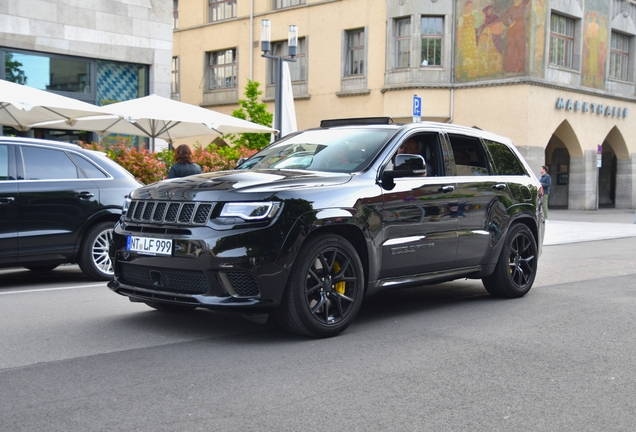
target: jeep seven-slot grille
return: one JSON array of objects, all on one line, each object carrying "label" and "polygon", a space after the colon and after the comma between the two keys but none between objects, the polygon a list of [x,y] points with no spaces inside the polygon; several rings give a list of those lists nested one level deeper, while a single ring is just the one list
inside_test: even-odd
[{"label": "jeep seven-slot grille", "polygon": [[191,294],[203,294],[208,293],[210,286],[207,278],[203,271],[194,271],[145,266],[121,263],[121,274],[122,282],[132,284],[130,285],[153,289],[164,292]]},{"label": "jeep seven-slot grille", "polygon": [[133,200],[126,214],[125,220],[129,222],[138,222],[154,224],[204,225],[205,225],[210,218],[211,213],[214,207],[214,203],[184,202],[175,202],[144,200]]}]

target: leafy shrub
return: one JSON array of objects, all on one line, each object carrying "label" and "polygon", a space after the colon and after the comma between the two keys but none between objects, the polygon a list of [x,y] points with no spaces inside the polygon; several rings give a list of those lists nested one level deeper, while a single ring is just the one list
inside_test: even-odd
[{"label": "leafy shrub", "polygon": [[[118,142],[106,148],[98,143],[82,143],[82,147],[93,150],[105,152],[109,158],[113,160],[126,169],[144,184],[149,184],[166,178],[170,167],[174,164],[174,150],[166,149],[156,153],[152,153],[145,149],[139,149],[127,145],[123,142]],[[203,172],[230,170],[236,167],[236,163],[239,158],[248,158],[257,151],[241,147],[234,148],[226,147],[219,147],[213,144],[204,147],[197,143],[193,149],[193,161],[201,166]]]}]

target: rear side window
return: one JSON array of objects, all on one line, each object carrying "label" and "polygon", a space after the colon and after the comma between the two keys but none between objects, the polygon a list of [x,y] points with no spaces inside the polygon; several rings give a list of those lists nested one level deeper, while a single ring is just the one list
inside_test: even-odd
[{"label": "rear side window", "polygon": [[22,153],[24,161],[25,173],[24,179],[29,180],[52,180],[75,179],[80,177],[77,166],[71,160],[66,153],[62,151],[37,147],[22,147]]},{"label": "rear side window", "polygon": [[9,179],[8,152],[8,147],[5,145],[0,145],[0,181]]},{"label": "rear side window", "polygon": [[488,163],[487,158],[480,139],[475,137],[453,134],[448,135],[450,141],[456,168],[456,175],[461,176],[466,176],[475,175],[473,176],[489,175]]},{"label": "rear side window", "polygon": [[486,145],[493,159],[494,167],[498,175],[527,175],[527,173],[517,156],[509,147],[501,143],[489,140],[485,140]]},{"label": "rear side window", "polygon": [[72,154],[71,157],[80,167],[83,172],[87,178],[96,179],[107,178],[107,175],[105,174],[97,167],[92,163],[84,158],[78,155]]}]

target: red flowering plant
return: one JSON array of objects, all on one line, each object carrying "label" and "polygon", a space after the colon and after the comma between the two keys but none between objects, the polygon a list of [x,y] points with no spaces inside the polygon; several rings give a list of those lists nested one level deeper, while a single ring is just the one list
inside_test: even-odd
[{"label": "red flowering plant", "polygon": [[149,184],[161,180],[166,177],[166,163],[157,159],[156,155],[150,152],[146,149],[139,149],[133,146],[128,145],[124,142],[116,142],[105,149],[103,145],[96,143],[83,143],[82,147],[94,150],[105,152],[109,158],[113,160],[130,172],[138,180],[145,184]]}]

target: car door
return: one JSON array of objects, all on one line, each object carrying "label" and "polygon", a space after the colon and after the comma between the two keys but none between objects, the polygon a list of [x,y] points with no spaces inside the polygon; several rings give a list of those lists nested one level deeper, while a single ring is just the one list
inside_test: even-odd
[{"label": "car door", "polygon": [[35,256],[39,259],[58,259],[72,256],[82,226],[99,208],[99,190],[93,182],[84,178],[82,172],[63,150],[36,146],[22,145],[20,149],[20,167],[22,171],[19,183],[18,217],[18,231],[19,262],[31,261]]},{"label": "car door", "polygon": [[455,179],[445,175],[445,171],[439,133],[435,132],[407,136],[402,142],[406,143],[411,139],[416,139],[419,146],[418,153],[423,156],[428,155],[427,170],[431,175],[426,177],[414,176],[394,179],[394,188],[382,192],[384,201],[382,215],[384,230],[384,237],[382,245],[382,253],[381,278],[401,277],[452,268],[455,259],[457,236],[457,219],[449,216],[448,209],[456,204],[456,197],[454,193],[456,186]]},{"label": "car door", "polygon": [[507,208],[513,204],[506,182],[494,175],[493,170],[481,139],[477,136],[450,133],[446,136],[454,158],[453,169],[458,188],[456,195],[458,202],[450,215],[458,221],[458,246],[455,267],[460,268],[481,265],[487,262],[494,241],[498,240],[500,236],[507,217]]},{"label": "car door", "polygon": [[15,174],[15,166],[13,154],[14,146],[12,145],[0,143],[0,246],[0,265],[11,264],[17,262],[17,216],[18,194],[18,187]]}]

